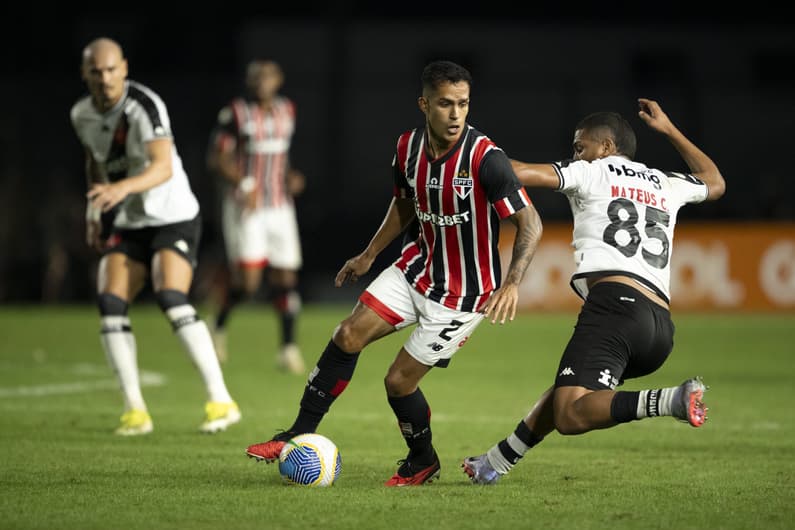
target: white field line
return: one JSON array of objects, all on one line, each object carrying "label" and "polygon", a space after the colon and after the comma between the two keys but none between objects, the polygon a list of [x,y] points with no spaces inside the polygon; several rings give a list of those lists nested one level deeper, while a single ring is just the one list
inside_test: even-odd
[{"label": "white field line", "polygon": [[[35,397],[43,397],[57,395],[87,393],[99,390],[118,389],[119,385],[118,380],[105,378],[96,380],[80,380],[72,382],[54,383],[36,385],[9,387],[0,387],[0,398]],[[141,370],[139,375],[141,386],[162,386],[166,384],[167,379],[163,374],[151,371]],[[100,374],[104,375],[108,373],[108,368],[97,365],[87,364],[77,364],[72,367],[71,372],[77,375],[88,376]]]}]

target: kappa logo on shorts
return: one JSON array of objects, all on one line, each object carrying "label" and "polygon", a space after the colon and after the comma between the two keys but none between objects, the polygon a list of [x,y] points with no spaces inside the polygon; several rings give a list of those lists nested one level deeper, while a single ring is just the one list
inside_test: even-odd
[{"label": "kappa logo on shorts", "polygon": [[567,366],[559,373],[559,376],[574,376],[575,374],[574,370],[571,367]]}]

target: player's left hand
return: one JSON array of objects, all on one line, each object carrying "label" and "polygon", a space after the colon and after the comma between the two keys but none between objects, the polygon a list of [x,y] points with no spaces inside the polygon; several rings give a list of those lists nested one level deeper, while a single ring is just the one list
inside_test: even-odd
[{"label": "player's left hand", "polygon": [[518,303],[518,285],[507,284],[494,291],[484,307],[482,311],[486,316],[487,320],[490,317],[492,325],[498,321],[501,325],[505,323],[506,318],[510,321],[514,320]]}]

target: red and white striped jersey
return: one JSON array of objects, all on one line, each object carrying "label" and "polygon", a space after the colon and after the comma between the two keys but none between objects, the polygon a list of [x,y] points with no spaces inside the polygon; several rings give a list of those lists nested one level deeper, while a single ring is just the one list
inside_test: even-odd
[{"label": "red and white striped jersey", "polygon": [[[254,177],[258,192],[258,206],[279,206],[286,203],[292,203],[292,198],[286,189],[286,178],[289,165],[289,152],[295,127],[295,104],[285,96],[277,96],[268,110],[262,108],[254,101],[237,98],[219,112],[217,126],[214,136],[215,146],[224,152],[235,151],[239,168],[244,175]],[[234,189],[228,187],[227,193],[234,193]]]},{"label": "red and white striped jersey", "polygon": [[530,204],[530,200],[517,178],[505,153],[482,133],[467,125],[457,144],[439,159],[431,160],[427,157],[425,129],[414,129],[399,136],[393,161],[394,197],[413,198],[419,226],[419,237],[404,246],[402,254],[395,264],[404,274],[408,283],[425,296],[450,308],[470,312],[480,310],[492,292],[500,286],[502,277],[498,248],[500,221]]}]

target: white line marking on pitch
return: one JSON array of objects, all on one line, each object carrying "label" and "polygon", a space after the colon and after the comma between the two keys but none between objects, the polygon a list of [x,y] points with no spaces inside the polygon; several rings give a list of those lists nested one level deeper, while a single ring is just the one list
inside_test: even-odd
[{"label": "white line marking on pitch", "polygon": [[[98,390],[119,389],[119,382],[115,379],[103,379],[91,381],[82,381],[25,386],[9,387],[0,387],[0,398],[31,397],[38,397],[67,394],[86,393]],[[162,386],[166,384],[167,378],[163,374],[152,371],[140,370],[140,386]],[[81,375],[107,374],[108,369],[97,365],[85,364],[78,364],[73,367],[72,372]]]}]

